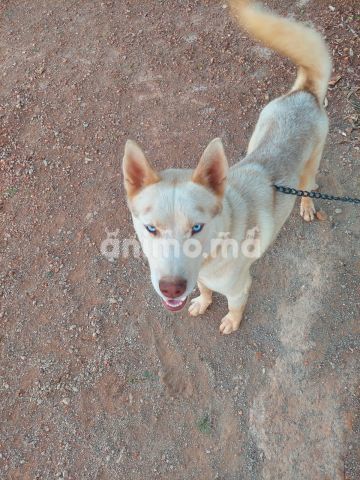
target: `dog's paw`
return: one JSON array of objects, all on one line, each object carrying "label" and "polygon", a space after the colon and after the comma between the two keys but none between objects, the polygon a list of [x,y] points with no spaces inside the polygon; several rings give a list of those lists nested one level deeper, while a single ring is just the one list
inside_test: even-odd
[{"label": "dog's paw", "polygon": [[189,314],[194,317],[202,314],[206,311],[208,307],[211,303],[212,302],[206,299],[201,295],[191,300],[191,303],[188,310]]},{"label": "dog's paw", "polygon": [[306,198],[306,197],[301,199],[300,208],[300,214],[303,218],[305,221],[310,222],[314,219],[316,211],[315,208],[314,204],[311,198]]},{"label": "dog's paw", "polygon": [[234,314],[230,312],[222,319],[219,329],[221,334],[229,334],[238,330],[241,322],[242,316],[242,314]]}]

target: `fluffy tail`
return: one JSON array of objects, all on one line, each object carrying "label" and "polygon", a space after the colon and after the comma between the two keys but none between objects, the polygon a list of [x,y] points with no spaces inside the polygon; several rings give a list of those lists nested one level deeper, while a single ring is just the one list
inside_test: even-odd
[{"label": "fluffy tail", "polygon": [[298,67],[297,77],[291,91],[306,90],[314,94],[322,105],[325,97],[332,67],[331,60],[326,44],[319,33],[301,24],[266,11],[248,0],[229,0],[234,15],[240,25],[246,29],[253,37],[277,52],[293,61]]}]

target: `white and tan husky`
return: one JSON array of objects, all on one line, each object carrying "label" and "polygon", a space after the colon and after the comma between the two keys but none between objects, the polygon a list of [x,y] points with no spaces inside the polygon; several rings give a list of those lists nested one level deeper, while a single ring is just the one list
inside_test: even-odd
[{"label": "white and tan husky", "polygon": [[[212,290],[226,295],[229,311],[221,321],[220,332],[228,334],[239,329],[251,283],[249,269],[252,263],[264,253],[276,236],[292,210],[296,198],[277,193],[272,185],[277,184],[308,190],[315,189],[315,179],[328,129],[328,121],[323,105],[331,69],[331,62],[327,48],[321,36],[303,25],[270,13],[246,1],[234,0],[230,2],[235,18],[251,35],[267,46],[289,58],[298,66],[297,78],[289,93],[270,102],[262,111],[249,144],[246,157],[229,169],[221,140],[216,138],[207,146],[195,170],[173,169],[157,172],[151,167],[140,148],[132,140],[126,143],[123,164],[124,182],[136,232],[150,264],[152,284],[169,311],[181,311],[197,282],[200,295],[191,301],[188,312],[193,316],[203,314],[212,302]],[[315,209],[311,198],[301,198],[300,214],[308,222],[314,218]],[[235,241],[241,248],[222,249],[224,242]],[[256,252],[241,247],[253,240]]]}]

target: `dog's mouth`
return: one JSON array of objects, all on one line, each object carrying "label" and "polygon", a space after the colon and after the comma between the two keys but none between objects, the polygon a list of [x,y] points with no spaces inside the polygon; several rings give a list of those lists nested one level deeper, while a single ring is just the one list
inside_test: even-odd
[{"label": "dog's mouth", "polygon": [[183,309],[187,301],[187,297],[182,297],[184,298],[176,299],[163,299],[163,304],[166,309],[173,312],[179,311]]}]

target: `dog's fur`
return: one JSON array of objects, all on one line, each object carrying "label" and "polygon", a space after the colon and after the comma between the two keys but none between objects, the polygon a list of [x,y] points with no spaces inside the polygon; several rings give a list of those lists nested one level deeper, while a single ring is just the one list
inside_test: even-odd
[{"label": "dog's fur", "polygon": [[[168,300],[158,285],[161,279],[184,279],[187,286],[181,298],[190,294],[197,282],[201,294],[190,303],[189,312],[194,316],[204,313],[211,302],[212,290],[227,296],[229,312],[221,321],[220,332],[227,334],[239,329],[251,282],[249,268],[256,258],[242,255],[225,258],[216,250],[210,252],[210,242],[222,232],[229,232],[229,236],[241,243],[246,237],[246,232],[257,226],[261,255],[273,241],[292,210],[295,199],[275,192],[273,184],[287,185],[307,190],[315,189],[315,179],[328,129],[328,121],[323,105],[331,69],[331,61],[325,43],[318,33],[300,24],[268,12],[244,0],[232,0],[230,4],[236,20],[254,37],[267,46],[289,58],[298,66],[298,75],[289,93],[270,102],[262,111],[249,145],[246,157],[229,169],[221,141],[215,138],[206,148],[195,171],[177,169],[155,172],[149,164],[141,150],[134,142],[127,141],[123,164],[124,180],[135,229],[149,261],[154,288],[164,301]],[[196,223],[204,224],[203,230],[196,235],[208,257],[189,258],[183,254],[164,257],[153,256],[150,246],[161,239],[171,241],[176,240],[182,245],[191,235],[191,227]],[[308,222],[314,218],[315,209],[311,198],[301,198],[300,214]],[[158,233],[152,238],[143,225],[154,225]]]}]

